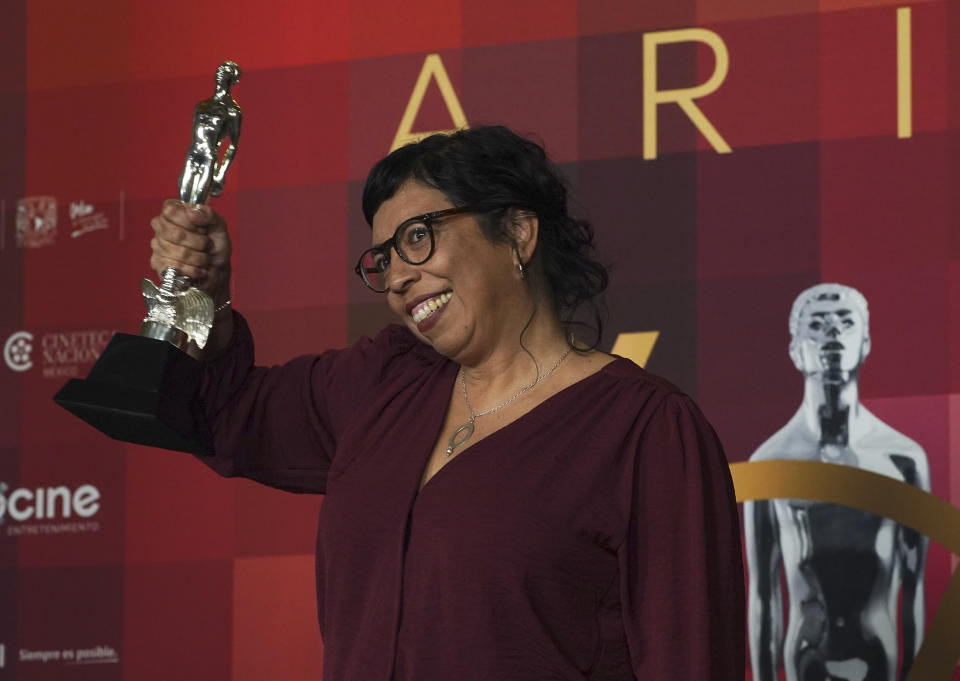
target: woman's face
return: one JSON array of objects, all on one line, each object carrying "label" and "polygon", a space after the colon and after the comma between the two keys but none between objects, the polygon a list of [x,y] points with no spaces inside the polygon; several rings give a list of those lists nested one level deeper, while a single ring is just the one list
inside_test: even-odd
[{"label": "woman's face", "polygon": [[[434,223],[435,245],[432,256],[422,265],[409,265],[392,250],[386,281],[388,304],[414,334],[446,356],[462,363],[479,362],[504,340],[519,314],[530,314],[523,302],[523,284],[516,269],[511,245],[504,243],[492,243],[482,233],[475,214],[465,213],[446,217]],[[399,225],[410,217],[454,207],[441,191],[410,180],[402,185],[395,195],[381,205],[373,220],[372,244],[379,244],[391,238]]]}]

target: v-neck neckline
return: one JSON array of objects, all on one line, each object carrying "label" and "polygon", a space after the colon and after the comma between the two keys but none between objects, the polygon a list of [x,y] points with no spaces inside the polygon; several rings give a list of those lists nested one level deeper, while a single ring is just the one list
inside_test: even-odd
[{"label": "v-neck neckline", "polygon": [[[420,460],[419,474],[417,478],[418,487],[415,493],[415,502],[440,474],[455,464],[456,460],[466,455],[472,450],[513,427],[535,417],[536,413],[549,404],[574,390],[592,382],[595,378],[608,373],[608,368],[630,360],[614,355],[613,361],[606,363],[595,371],[581,378],[551,395],[520,416],[485,436],[463,450],[440,468],[424,483],[420,485],[420,481],[433,453],[433,448],[438,441],[443,428],[446,411],[441,411],[439,419],[432,430],[433,434],[430,446],[424,458]],[[452,383],[448,383],[446,394],[451,394],[454,390],[460,371],[458,367],[452,377]],[[457,367],[455,363],[451,362],[452,366]]]}]

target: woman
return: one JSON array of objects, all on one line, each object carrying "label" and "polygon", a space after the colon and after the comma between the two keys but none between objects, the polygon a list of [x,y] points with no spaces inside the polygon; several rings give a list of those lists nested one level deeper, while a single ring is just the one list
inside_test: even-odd
[{"label": "woman", "polygon": [[219,306],[202,391],[215,444],[207,463],[224,476],[239,475],[291,491],[325,493],[317,549],[318,611],[325,645],[324,678],[337,681],[450,681],[526,679],[730,679],[743,677],[743,591],[738,522],[727,465],[712,429],[688,397],[630,362],[588,348],[571,337],[570,315],[579,304],[592,304],[606,285],[606,272],[592,259],[590,226],[569,216],[565,184],[540,147],[498,126],[434,136],[394,152],[373,167],[362,198],[374,245],[361,256],[356,271],[402,321],[345,350],[295,359],[282,367],[254,368],[252,338],[242,317],[229,311],[230,246],[223,221],[206,207],[191,210],[172,200],[154,221],[153,268],[173,266],[198,279]]}]

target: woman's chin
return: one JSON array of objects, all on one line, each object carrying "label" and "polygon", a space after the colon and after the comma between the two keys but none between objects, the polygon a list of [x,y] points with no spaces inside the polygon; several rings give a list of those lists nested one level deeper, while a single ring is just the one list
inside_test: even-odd
[{"label": "woman's chin", "polygon": [[448,332],[444,325],[436,325],[429,328],[424,332],[414,324],[411,329],[420,340],[429,345],[438,353],[450,359],[455,359],[461,348],[461,343]]}]

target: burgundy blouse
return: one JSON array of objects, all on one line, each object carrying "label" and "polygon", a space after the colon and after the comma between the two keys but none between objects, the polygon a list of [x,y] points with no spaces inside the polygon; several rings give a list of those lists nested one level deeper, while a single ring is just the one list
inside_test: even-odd
[{"label": "burgundy blouse", "polygon": [[221,475],[242,476],[288,491],[326,493],[320,516],[317,549],[317,596],[326,681],[682,680],[744,678],[744,597],[738,517],[728,467],[716,435],[692,401],[673,386],[622,358],[553,396],[517,420],[476,443],[444,467],[418,492],[426,461],[438,436],[459,366],[422,344],[405,328],[394,325],[348,349],[301,357],[276,368],[253,367],[253,341],[240,315],[231,349],[206,368],[203,395],[214,438],[214,455],[204,460]]}]

